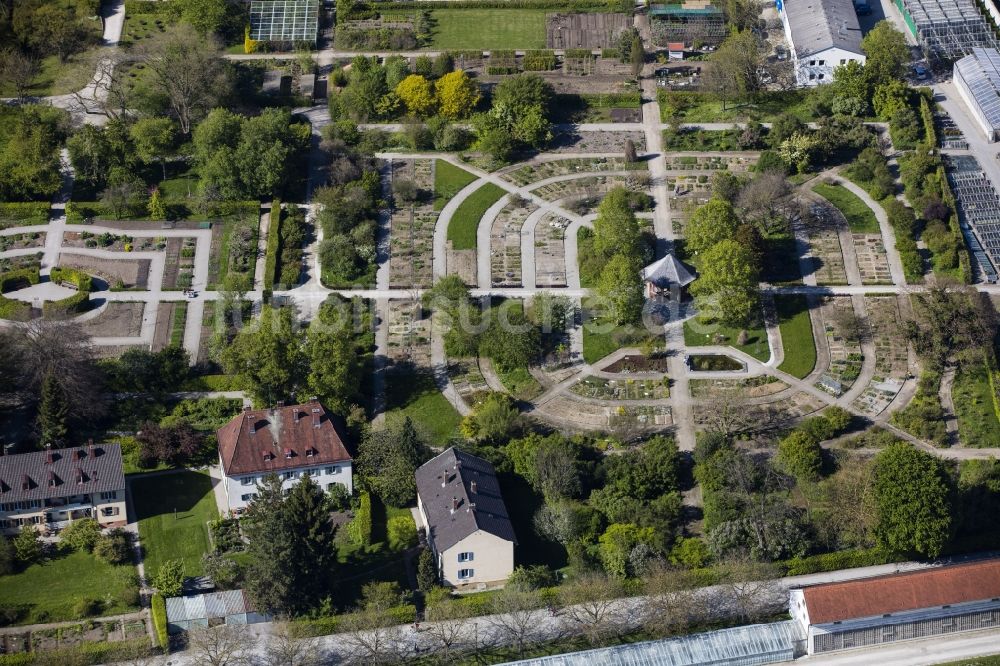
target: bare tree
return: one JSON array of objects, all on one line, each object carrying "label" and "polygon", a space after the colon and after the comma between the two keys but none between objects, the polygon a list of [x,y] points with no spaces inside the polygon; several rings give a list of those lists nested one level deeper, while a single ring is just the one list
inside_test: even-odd
[{"label": "bare tree", "polygon": [[193,628],[188,631],[188,642],[192,663],[196,666],[249,666],[256,641],[247,625],[236,625],[223,624],[215,626]]},{"label": "bare tree", "polygon": [[540,614],[537,610],[542,604],[538,592],[507,587],[492,598],[490,606],[491,616],[486,620],[494,630],[497,641],[503,644],[516,647],[519,657],[523,656],[525,648],[531,643],[541,638]]},{"label": "bare tree", "polygon": [[759,621],[781,610],[786,600],[778,581],[780,573],[776,565],[754,561],[748,556],[737,556],[722,562],[717,566],[721,576],[727,610],[740,620],[749,623]]},{"label": "bare tree", "polygon": [[134,58],[123,51],[115,51],[98,61],[94,77],[91,84],[83,89],[73,93],[74,98],[83,110],[88,113],[100,113],[112,120],[125,119],[129,113],[130,91],[125,65],[131,62]]},{"label": "bare tree", "polygon": [[[57,378],[61,394],[65,400],[70,414],[78,418],[98,417],[104,413],[105,401],[100,397],[101,377],[94,363],[95,357],[90,339],[76,323],[37,319],[17,326],[4,334],[0,348],[10,347],[10,359],[16,364],[12,373],[16,379],[9,386],[8,399],[16,402],[37,400],[46,375]],[[4,375],[12,369],[5,367]]]},{"label": "bare tree", "polygon": [[791,191],[788,182],[783,173],[774,169],[757,175],[742,190],[738,199],[738,204],[747,219],[757,224],[763,233],[773,230],[779,226],[783,228],[787,223],[788,219],[787,206]]},{"label": "bare tree", "polygon": [[266,645],[263,657],[263,666],[320,666],[324,661],[321,657],[321,653],[316,640],[310,637],[296,636],[291,627],[288,623],[279,623]]},{"label": "bare tree", "polygon": [[394,624],[392,618],[377,610],[371,609],[345,616],[343,626],[346,632],[342,636],[342,642],[345,649],[347,663],[369,666],[377,666],[402,662],[404,656],[403,631],[400,627]]},{"label": "bare tree", "polygon": [[425,610],[425,618],[430,624],[426,624],[425,631],[427,636],[432,639],[432,649],[441,663],[451,663],[456,653],[464,651],[469,643],[471,623],[466,621],[467,617],[467,609],[451,599],[444,599],[429,605]]},{"label": "bare tree", "polygon": [[570,630],[582,634],[594,645],[600,643],[605,637],[615,635],[628,628],[626,619],[619,597],[623,596],[622,586],[617,580],[600,573],[590,573],[577,578],[559,588],[559,598],[563,608],[563,614],[569,624]]},{"label": "bare tree", "polygon": [[8,83],[14,88],[16,97],[20,100],[26,97],[33,81],[39,70],[39,64],[36,59],[13,47],[9,47],[0,52],[0,80]]},{"label": "bare tree", "polygon": [[166,98],[183,134],[189,135],[195,123],[209,111],[226,91],[228,87],[224,64],[220,56],[220,47],[216,39],[200,36],[191,28],[183,25],[174,29],[162,40],[156,42],[143,53],[143,61],[150,73],[149,81],[153,89]]},{"label": "bare tree", "polygon": [[761,425],[758,411],[751,405],[730,392],[711,389],[703,410],[699,411],[705,420],[709,430],[721,433],[729,437],[757,429]]},{"label": "bare tree", "polygon": [[677,635],[686,633],[690,627],[706,619],[708,610],[706,595],[697,589],[698,583],[689,571],[671,569],[662,562],[651,567],[644,578],[646,595],[643,599],[644,604],[642,622],[645,628],[654,635],[663,636]]}]

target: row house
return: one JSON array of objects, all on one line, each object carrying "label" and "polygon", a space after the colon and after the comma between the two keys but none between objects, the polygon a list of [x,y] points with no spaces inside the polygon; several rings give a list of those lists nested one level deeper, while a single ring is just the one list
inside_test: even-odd
[{"label": "row house", "polygon": [[95,445],[91,442],[85,446],[63,448],[0,456],[0,530],[5,534],[16,534],[22,527],[32,526],[46,534],[55,532],[77,519],[94,518],[103,529],[127,525],[126,488],[120,445],[115,443]]}]

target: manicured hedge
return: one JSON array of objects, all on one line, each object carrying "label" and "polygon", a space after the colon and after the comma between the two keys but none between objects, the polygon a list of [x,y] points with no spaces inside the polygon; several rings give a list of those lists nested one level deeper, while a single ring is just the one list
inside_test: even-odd
[{"label": "manicured hedge", "polygon": [[160,647],[164,649],[168,648],[168,641],[167,620],[165,600],[161,594],[154,594],[151,600],[151,607],[152,617],[157,638]]},{"label": "manicured hedge", "polygon": [[[292,622],[292,628],[295,635],[301,637],[318,637],[337,633],[343,630],[344,621],[350,618],[352,614],[341,614],[343,615],[330,616],[305,620],[296,620]],[[386,611],[386,621],[385,626],[411,624],[416,621],[416,607],[410,603],[391,608]]]},{"label": "manicured hedge", "polygon": [[277,279],[279,283],[287,288],[297,284],[301,272],[302,248],[306,234],[305,212],[299,207],[293,205],[282,211],[279,233],[279,241]]},{"label": "manicured hedge", "polygon": [[277,261],[277,255],[279,247],[279,238],[281,219],[281,204],[280,200],[276,199],[272,203],[266,248],[265,265],[262,285],[264,289],[270,289],[274,286]]},{"label": "manicured hedge", "polygon": [[787,576],[803,575],[845,569],[879,565],[899,561],[899,558],[895,558],[884,550],[878,548],[841,551],[791,559],[781,563]]},{"label": "manicured hedge", "polygon": [[633,3],[623,0],[611,0],[605,1],[593,0],[439,0],[430,2],[378,2],[377,7],[379,12],[394,11],[411,11],[424,8],[429,9],[565,9],[571,11],[594,10],[609,12],[631,12],[634,7]]},{"label": "manicured hedge", "polygon": [[641,96],[639,91],[633,92],[608,93],[598,94],[581,94],[580,96],[591,108],[630,108],[637,109],[641,107]]},{"label": "manicured hedge", "polygon": [[86,665],[94,665],[117,661],[123,658],[135,658],[152,655],[152,650],[146,637],[116,642],[97,642],[83,643],[76,647],[35,653],[30,652],[0,655],[0,666],[29,666],[36,663],[53,664],[60,663]]},{"label": "manicured hedge", "polygon": [[366,491],[361,491],[359,498],[359,507],[356,512],[348,527],[351,538],[354,543],[365,546],[372,544],[372,510],[370,494]]},{"label": "manicured hedge", "polygon": [[81,312],[89,309],[90,299],[90,291],[80,291],[75,294],[66,298],[55,301],[47,301],[43,303],[43,315],[49,317],[58,317]]},{"label": "manicured hedge", "polygon": [[39,283],[40,279],[38,266],[13,270],[0,274],[0,292],[5,293],[10,290],[18,282],[25,279],[33,285]]},{"label": "manicured hedge", "polygon": [[68,202],[65,209],[67,224],[83,224],[89,219],[95,219],[109,216],[106,209],[100,202]]},{"label": "manicured hedge", "polygon": [[51,271],[50,278],[53,283],[69,282],[75,285],[79,291],[90,291],[92,287],[92,280],[91,276],[81,271],[70,268],[60,267],[54,267]]},{"label": "manicured hedge", "polygon": [[41,225],[49,222],[49,210],[50,204],[46,202],[17,202],[15,203],[0,203],[0,229],[17,226]]}]

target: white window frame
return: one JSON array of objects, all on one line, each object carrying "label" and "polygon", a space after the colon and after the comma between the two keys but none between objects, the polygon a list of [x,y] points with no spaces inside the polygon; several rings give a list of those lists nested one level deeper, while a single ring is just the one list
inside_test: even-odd
[{"label": "white window frame", "polygon": [[117,500],[117,491],[107,491],[100,493],[100,500]]},{"label": "white window frame", "polygon": [[459,580],[468,580],[474,577],[474,569],[459,569],[457,575]]},{"label": "white window frame", "polygon": [[241,495],[241,501],[246,502],[252,501],[256,496],[258,494],[254,493],[249,493]]},{"label": "white window frame", "polygon": [[240,485],[245,487],[248,486],[252,486],[256,484],[256,476],[247,476],[240,479]]},{"label": "white window frame", "polygon": [[457,554],[457,561],[460,563],[471,562],[474,558],[474,553],[470,551],[468,552],[461,552]]},{"label": "white window frame", "polygon": [[338,466],[325,467],[325,475],[338,475],[342,469]]},{"label": "white window frame", "polygon": [[119,515],[119,507],[115,506],[110,507],[103,507],[101,510],[101,517],[111,517]]}]

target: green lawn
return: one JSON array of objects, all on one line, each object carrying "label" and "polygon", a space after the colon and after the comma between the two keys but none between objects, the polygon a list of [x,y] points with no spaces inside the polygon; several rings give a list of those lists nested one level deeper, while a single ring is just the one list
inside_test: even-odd
[{"label": "green lawn", "polygon": [[873,211],[856,195],[841,185],[831,185],[824,183],[818,183],[812,190],[827,200],[844,214],[852,233],[876,234],[880,232],[877,219]]},{"label": "green lawn", "polygon": [[474,192],[460,204],[449,222],[447,238],[452,242],[452,248],[458,250],[475,249],[477,245],[477,229],[482,218],[488,209],[507,193],[504,189],[492,183],[486,183],[474,191]]},{"label": "green lawn", "polygon": [[963,446],[978,447],[986,447],[995,446],[1000,440],[1000,425],[995,412],[988,372],[985,364],[964,364],[958,371],[952,391],[952,395],[959,427],[959,436]]},{"label": "green lawn", "polygon": [[179,302],[174,305],[174,310],[172,324],[170,344],[172,345],[179,346],[183,344],[183,339],[185,330],[187,311],[187,302]]},{"label": "green lawn", "polygon": [[778,369],[801,379],[806,377],[815,367],[816,359],[816,351],[806,298],[800,295],[776,296],[775,299],[784,353],[784,360]]},{"label": "green lawn", "polygon": [[411,418],[420,433],[433,445],[445,445],[456,435],[462,417],[438,389],[431,374],[410,369],[401,369],[394,372],[386,381],[387,418],[395,419]]},{"label": "green lawn", "polygon": [[[743,345],[737,345],[740,329],[723,326],[717,323],[703,325],[688,319],[684,324],[685,345],[694,347],[716,345],[715,339],[718,334],[723,337],[721,344],[735,348],[763,362],[769,361],[770,353],[766,332],[762,326],[747,329],[747,343]],[[704,331],[700,330],[704,327]]]},{"label": "green lawn", "polygon": [[1000,666],[1000,655],[995,655],[993,656],[978,657],[938,664],[938,666]]},{"label": "green lawn", "polygon": [[434,186],[435,210],[439,211],[462,189],[476,179],[475,175],[444,160],[437,159],[435,163],[435,179]]},{"label": "green lawn", "polygon": [[605,320],[596,317],[589,312],[585,312],[583,331],[583,355],[586,363],[594,363],[619,349],[627,347],[636,347],[640,348],[648,344],[655,348],[664,346],[664,339],[662,334],[655,334],[639,326],[614,326]]},{"label": "green lawn", "polygon": [[430,12],[434,26],[429,47],[435,49],[545,49],[545,32],[546,10],[514,9],[435,9]]},{"label": "green lawn", "polygon": [[[57,55],[47,56],[41,60],[38,72],[34,78],[28,91],[29,96],[46,96],[66,94],[78,91],[87,85],[93,77],[101,51],[99,46],[73,55],[65,62],[60,62]],[[17,93],[12,86],[0,82],[0,96],[13,96]]]},{"label": "green lawn", "polygon": [[145,555],[145,570],[148,577],[154,576],[161,563],[171,559],[181,559],[184,563],[186,576],[202,575],[201,556],[210,550],[207,522],[218,517],[210,476],[206,473],[183,471],[176,473],[131,479],[131,492],[139,523],[140,536]]},{"label": "green lawn", "polygon": [[531,400],[539,396],[543,391],[542,387],[535,377],[525,368],[518,368],[510,372],[504,373],[498,370],[497,374],[504,386],[515,399],[527,401]]},{"label": "green lawn", "polygon": [[765,93],[758,102],[751,104],[736,104],[728,101],[725,105],[713,95],[704,93],[659,90],[658,95],[663,122],[676,117],[686,123],[728,122],[754,120],[765,122],[770,122],[783,113],[790,113],[805,123],[815,119],[809,104],[812,91],[803,89]]},{"label": "green lawn", "polygon": [[42,563],[33,565],[18,574],[0,577],[0,607],[20,607],[23,612],[16,623],[23,624],[80,619],[73,607],[76,602],[84,598],[94,599],[103,601],[102,614],[107,615],[129,612],[138,608],[125,601],[130,589],[138,589],[135,568],[130,565],[111,565],[100,561],[90,553],[75,551]]}]

